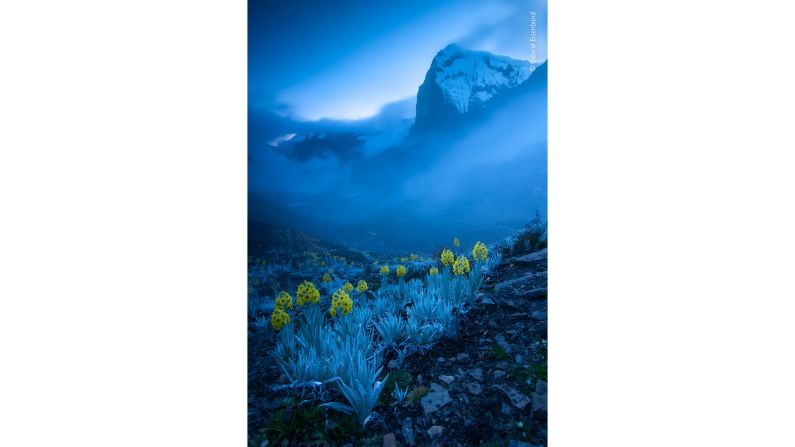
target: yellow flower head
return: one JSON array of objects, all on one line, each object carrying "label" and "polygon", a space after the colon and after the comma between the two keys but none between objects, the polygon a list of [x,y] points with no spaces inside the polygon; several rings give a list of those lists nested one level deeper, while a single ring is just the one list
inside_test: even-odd
[{"label": "yellow flower head", "polygon": [[399,265],[397,268],[397,275],[398,277],[402,277],[405,276],[406,272],[406,268],[402,265]]},{"label": "yellow flower head", "polygon": [[453,271],[455,275],[462,275],[470,272],[470,265],[467,257],[459,256],[456,260],[453,265]]},{"label": "yellow flower head", "polygon": [[337,312],[337,309],[341,309],[342,315],[346,315],[350,313],[352,309],[352,301],[347,293],[343,289],[339,289],[332,295],[332,305],[330,311],[331,316],[336,316]]},{"label": "yellow flower head", "polygon": [[431,267],[429,271],[429,275],[437,275],[439,272],[438,268],[436,267]]},{"label": "yellow flower head", "polygon": [[382,265],[380,269],[380,273],[383,275],[388,275],[389,273],[389,269],[388,265]]},{"label": "yellow flower head", "polygon": [[359,280],[357,286],[357,292],[362,293],[366,292],[368,289],[368,285],[366,281],[364,280]]},{"label": "yellow flower head", "polygon": [[322,278],[322,281],[325,283],[329,283],[333,280],[332,279],[329,273],[327,271]]},{"label": "yellow flower head", "polygon": [[304,281],[303,283],[298,286],[296,297],[297,305],[302,306],[306,303],[311,303],[318,304],[320,295],[314,284],[308,281]]},{"label": "yellow flower head", "polygon": [[346,293],[350,293],[354,288],[354,286],[349,282],[347,282],[343,285],[343,289]]},{"label": "yellow flower head", "polygon": [[454,256],[451,250],[447,249],[444,249],[441,255],[441,261],[443,265],[447,266],[451,265],[454,261]]},{"label": "yellow flower head", "polygon": [[475,261],[479,260],[484,261],[488,258],[488,250],[485,244],[479,241],[475,245],[472,252],[473,258]]},{"label": "yellow flower head", "polygon": [[413,261],[414,261],[418,258],[416,254],[411,254],[410,256],[410,260]]},{"label": "yellow flower head", "polygon": [[281,291],[277,298],[275,300],[275,308],[282,309],[282,310],[287,309],[293,309],[292,298],[289,293],[285,291]]},{"label": "yellow flower head", "polygon": [[460,247],[460,242],[458,238],[456,236],[453,241],[453,245],[456,247]]},{"label": "yellow flower head", "polygon": [[276,308],[273,313],[271,317],[271,322],[274,329],[278,331],[287,324],[291,322],[290,317],[284,310],[280,308]]},{"label": "yellow flower head", "polygon": [[400,257],[400,262],[404,263],[408,262],[409,259],[406,257],[402,257],[401,259]]}]

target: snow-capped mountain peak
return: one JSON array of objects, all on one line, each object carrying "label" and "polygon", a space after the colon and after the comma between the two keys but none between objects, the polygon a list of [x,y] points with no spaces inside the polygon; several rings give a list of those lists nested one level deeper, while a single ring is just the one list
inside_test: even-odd
[{"label": "snow-capped mountain peak", "polygon": [[525,81],[531,75],[531,64],[527,61],[516,60],[505,56],[499,56],[486,52],[466,50],[455,44],[451,44],[438,53],[433,61],[431,70],[435,70],[434,81],[441,89],[446,99],[455,106],[459,113],[466,113],[473,103],[484,103],[502,90],[515,87]]},{"label": "snow-capped mountain peak", "polygon": [[488,101],[507,90],[517,87],[530,77],[532,70],[530,62],[493,54],[483,51],[475,51],[466,49],[452,43],[440,51],[434,58],[423,82],[418,91],[416,121],[417,127],[422,127],[431,122],[456,121],[455,116],[460,116],[475,110],[483,110]]}]

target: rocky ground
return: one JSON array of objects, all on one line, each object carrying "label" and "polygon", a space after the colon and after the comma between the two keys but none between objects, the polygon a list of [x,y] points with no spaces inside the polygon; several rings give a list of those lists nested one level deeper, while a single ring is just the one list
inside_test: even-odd
[{"label": "rocky ground", "polygon": [[385,418],[386,428],[383,438],[383,446],[403,445],[466,446],[488,445],[543,446],[547,444],[546,422],[547,410],[546,354],[547,332],[547,249],[524,255],[505,258],[486,281],[472,310],[462,316],[458,337],[439,342],[426,356],[410,358],[404,367],[413,377],[412,383],[427,387],[430,392],[420,400],[420,405],[397,410]]},{"label": "rocky ground", "polygon": [[[398,370],[396,362],[387,360],[390,367],[383,372],[396,376],[411,376],[411,389],[426,388],[427,394],[408,406],[388,406],[391,399],[385,390],[381,397],[385,403],[377,408],[381,416],[378,422],[369,426],[366,432],[340,442],[319,441],[310,445],[375,446],[507,446],[522,447],[547,446],[547,249],[526,254],[505,256],[485,280],[472,308],[461,316],[457,336],[441,340],[427,354],[410,356]],[[256,411],[250,411],[249,430],[266,425],[279,408],[284,406],[282,398],[266,385],[281,374],[266,354],[271,344],[260,345],[262,352],[250,352],[250,361],[268,363],[255,368],[262,376],[250,376],[250,398],[258,402]],[[287,420],[289,413],[278,413]],[[319,431],[329,432],[327,426]]]}]

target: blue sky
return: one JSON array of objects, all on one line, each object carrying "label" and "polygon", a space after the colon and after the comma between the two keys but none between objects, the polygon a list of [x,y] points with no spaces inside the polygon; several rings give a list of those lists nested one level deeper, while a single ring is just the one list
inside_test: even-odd
[{"label": "blue sky", "polygon": [[294,119],[313,120],[322,118],[357,119],[373,115],[385,104],[414,96],[435,53],[449,43],[456,42],[473,49],[484,50],[521,59],[529,59],[529,11],[539,12],[539,62],[546,60],[546,1],[524,0],[477,1],[473,0],[344,1],[265,1],[249,0],[249,106],[253,112],[260,110],[274,111]]}]

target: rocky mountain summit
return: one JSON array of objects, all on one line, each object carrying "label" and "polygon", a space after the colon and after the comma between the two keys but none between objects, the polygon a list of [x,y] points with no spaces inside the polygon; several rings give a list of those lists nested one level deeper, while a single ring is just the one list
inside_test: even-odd
[{"label": "rocky mountain summit", "polygon": [[463,48],[452,43],[440,51],[433,60],[423,83],[419,88],[417,98],[415,129],[421,130],[429,128],[443,128],[462,121],[464,115],[485,110],[489,101],[511,89],[515,88],[527,80],[532,75],[532,66],[530,62],[493,54],[483,51],[476,51]]}]

